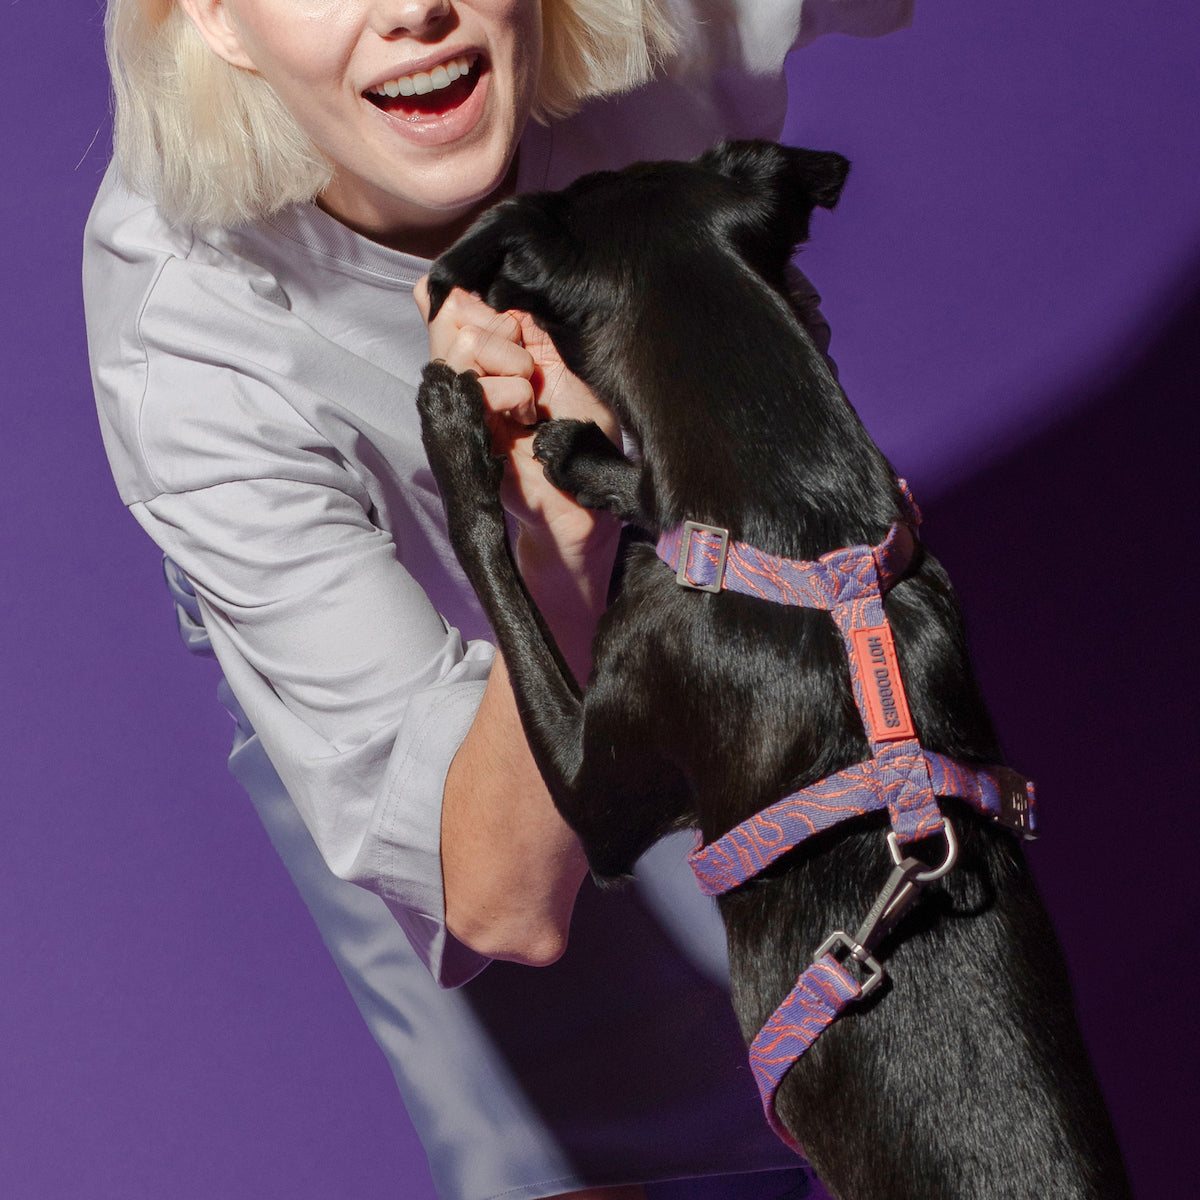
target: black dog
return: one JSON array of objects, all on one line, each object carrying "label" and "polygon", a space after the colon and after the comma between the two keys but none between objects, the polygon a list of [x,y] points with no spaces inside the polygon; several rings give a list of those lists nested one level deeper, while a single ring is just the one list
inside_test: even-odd
[{"label": "black dog", "polygon": [[[641,464],[628,461],[591,425],[553,420],[540,427],[534,449],[555,485],[656,535],[689,520],[723,528],[731,539],[789,559],[813,560],[840,547],[876,545],[911,516],[892,469],[863,429],[789,302],[784,271],[795,246],[807,239],[812,208],[836,204],[849,164],[838,155],[733,142],[686,163],[646,164],[584,178],[562,193],[525,196],[498,205],[434,265],[430,289],[435,312],[453,285],[481,294],[495,309],[524,309],[550,334],[566,363],[619,418],[641,446]],[[827,612],[682,587],[651,545],[633,546],[618,594],[595,635],[593,675],[583,696],[522,586],[508,549],[498,481],[475,378],[431,363],[418,397],[425,441],[458,555],[490,618],[517,691],[529,743],[556,804],[581,839],[597,879],[616,880],[665,832],[693,825],[708,843],[775,801],[872,755],[855,699],[842,638]],[[960,837],[957,867],[925,891],[874,948],[891,981],[845,1013],[784,1077],[774,1108],[832,1191],[845,1200],[1040,1200],[1130,1196],[1115,1140],[1076,1025],[1061,955],[1013,834],[957,801],[938,800]],[[748,1041],[758,1033],[832,929],[856,929],[889,874],[885,816],[874,813],[829,828],[719,899],[730,951],[734,1006]],[[884,604],[920,745],[964,764],[1000,764],[1002,754],[971,669],[959,610],[942,568],[919,544]],[[913,851],[932,863],[944,857],[941,837]]]}]

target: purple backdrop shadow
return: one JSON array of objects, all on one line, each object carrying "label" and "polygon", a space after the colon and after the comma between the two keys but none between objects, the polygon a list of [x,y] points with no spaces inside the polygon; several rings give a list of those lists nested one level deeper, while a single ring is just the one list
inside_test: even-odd
[{"label": "purple backdrop shadow", "polygon": [[[1198,973],[1187,952],[1199,903],[1185,888],[1183,805],[1195,765],[1195,706],[1181,654],[1184,586],[1195,581],[1180,505],[1194,446],[1200,300],[1200,144],[1194,52],[1200,28],[1190,2],[1165,0],[1143,11],[1143,25],[1096,21],[1094,4],[1014,1],[1003,9],[923,10],[914,30],[873,44],[827,38],[793,60],[793,140],[846,152],[857,164],[839,211],[819,218],[803,264],[823,291],[847,390],[926,508],[928,538],[963,592],[982,675],[1014,759],[1040,781],[1047,835],[1030,853],[1072,963],[1082,1018],[1141,1196],[1174,1195],[1200,1163],[1186,1126],[1197,1064],[1196,1021],[1183,1008]],[[6,12],[10,176],[0,207],[10,237],[1,374],[6,394],[3,730],[8,768],[0,849],[3,1090],[0,1094],[0,1191],[18,1199],[432,1197],[432,1185],[387,1073],[289,883],[222,760],[229,731],[213,695],[214,675],[178,646],[153,549],[121,508],[106,473],[90,399],[78,288],[79,233],[107,154],[106,89],[98,19],[17,0]],[[1152,964],[1170,985],[1139,988]]]}]

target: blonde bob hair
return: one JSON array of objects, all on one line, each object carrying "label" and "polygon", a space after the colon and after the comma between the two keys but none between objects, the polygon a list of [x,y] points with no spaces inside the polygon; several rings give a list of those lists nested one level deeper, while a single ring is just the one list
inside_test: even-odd
[{"label": "blonde bob hair", "polygon": [[[309,201],[328,185],[333,167],[295,121],[271,87],[255,72],[232,66],[212,51],[175,0],[107,0],[106,46],[113,86],[115,154],[131,186],[156,199],[167,218],[185,224],[233,225],[262,216],[292,203]],[[542,121],[571,114],[590,98],[631,89],[646,81],[676,43],[664,0],[543,0],[543,54],[533,116]]]}]

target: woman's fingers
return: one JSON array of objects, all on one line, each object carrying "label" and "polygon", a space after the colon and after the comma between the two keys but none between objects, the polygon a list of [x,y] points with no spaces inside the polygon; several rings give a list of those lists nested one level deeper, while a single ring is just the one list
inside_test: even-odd
[{"label": "woman's fingers", "polygon": [[502,417],[520,427],[532,426],[538,420],[533,386],[528,379],[520,376],[488,375],[480,378],[479,382],[484,395],[487,412],[491,415]]},{"label": "woman's fingers", "polygon": [[418,308],[423,321],[427,323],[429,319],[430,299],[428,287],[428,275],[422,275],[414,286],[414,300]]},{"label": "woman's fingers", "polygon": [[[481,298],[455,286],[448,294],[435,320],[439,320],[447,314],[461,324],[474,323],[479,324],[486,323],[487,319],[498,315]],[[414,287],[414,298],[423,319],[428,323],[431,304],[428,283],[428,275],[421,277]]]},{"label": "woman's fingers", "polygon": [[[472,371],[481,377],[490,413],[509,413],[523,424],[532,424],[536,417],[529,380],[534,376],[535,360],[522,344],[522,327],[514,315],[496,313],[477,297],[457,288],[450,292],[438,313],[429,324],[431,358],[441,359],[456,371]],[[414,297],[423,317],[428,318],[430,304],[426,276],[414,287]]]},{"label": "woman's fingers", "polygon": [[494,452],[508,461],[502,493],[505,506],[524,526],[537,528],[543,537],[564,545],[586,542],[596,518],[550,484],[532,453],[533,427],[541,416],[570,416],[596,420],[616,442],[620,433],[610,412],[593,397],[589,389],[566,368],[548,336],[526,314],[496,313],[483,300],[460,289],[451,290],[437,315],[430,322],[427,280],[422,278],[414,288],[414,298],[429,327],[431,357],[440,358],[456,371],[475,371],[483,392]]},{"label": "woman's fingers", "polygon": [[[488,373],[487,362],[474,360],[472,356],[475,350],[501,342],[519,347],[521,337],[520,323],[512,315],[495,313],[483,300],[459,288],[452,289],[434,319],[429,319],[430,304],[427,277],[421,277],[414,289],[414,298],[423,318],[427,322],[430,340],[430,357],[443,360],[457,370],[473,369],[482,374]],[[527,375],[532,371],[531,360],[525,357],[516,360],[500,358],[499,363],[511,371],[516,362],[522,368],[513,372]]]},{"label": "woman's fingers", "polygon": [[533,375],[534,361],[528,350],[508,336],[509,330],[503,326],[496,328],[467,325],[457,330],[441,354],[435,354],[458,372],[470,370],[481,376],[517,376],[527,380]]},{"label": "woman's fingers", "polygon": [[534,383],[541,415],[591,420],[598,424],[615,444],[620,445],[619,425],[610,410],[598,401],[587,386],[567,368],[549,336],[525,313],[517,314],[523,344],[531,356],[536,368]]}]

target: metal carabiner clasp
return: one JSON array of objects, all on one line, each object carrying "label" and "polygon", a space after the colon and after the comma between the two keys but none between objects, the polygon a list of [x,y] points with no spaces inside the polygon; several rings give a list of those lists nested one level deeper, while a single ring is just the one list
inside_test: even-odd
[{"label": "metal carabiner clasp", "polygon": [[814,955],[814,963],[827,954],[844,952],[867,973],[860,985],[862,998],[876,989],[887,974],[872,952],[915,902],[924,886],[948,873],[957,860],[959,845],[951,823],[944,819],[943,830],[947,844],[947,854],[942,864],[934,869],[914,858],[904,856],[895,832],[887,834],[887,841],[894,864],[892,871],[853,938],[840,929],[828,937]]},{"label": "metal carabiner clasp", "polygon": [[925,866],[917,860],[908,858],[896,864],[852,940],[870,952],[879,943],[909,909],[918,897],[922,886],[919,877]]},{"label": "metal carabiner clasp", "polygon": [[958,859],[958,842],[951,823],[944,820],[943,829],[947,844],[947,854],[942,864],[933,869],[919,860],[904,855],[897,835],[891,831],[887,836],[887,842],[894,865],[892,871],[856,934],[854,941],[869,950],[873,949],[899,921],[915,902],[924,886],[948,873]]}]

